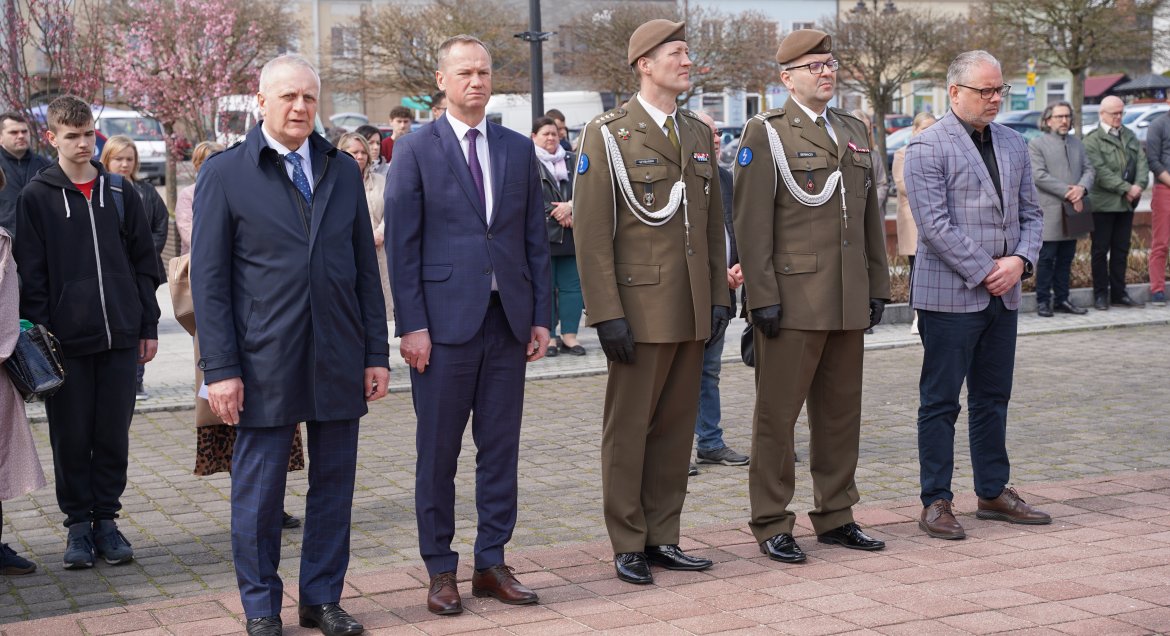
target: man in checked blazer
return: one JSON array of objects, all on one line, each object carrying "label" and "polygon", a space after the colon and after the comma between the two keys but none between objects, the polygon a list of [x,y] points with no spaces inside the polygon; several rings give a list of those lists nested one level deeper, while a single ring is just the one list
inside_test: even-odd
[{"label": "man in checked blazer", "polygon": [[919,234],[911,291],[911,305],[919,311],[919,327],[924,349],[918,427],[922,513],[919,527],[932,537],[957,540],[966,537],[951,508],[955,424],[960,410],[959,395],[965,379],[968,387],[969,436],[979,518],[1027,524],[1049,524],[1050,516],[1027,505],[1008,484],[1010,471],[1006,445],[1007,406],[1011,394],[1021,279],[1030,276],[1041,245],[1043,216],[1038,204],[1027,145],[1021,135],[993,121],[1010,86],[1004,84],[999,62],[985,50],[961,53],[948,68],[947,81],[951,112],[908,144],[905,173],[908,196]]}]

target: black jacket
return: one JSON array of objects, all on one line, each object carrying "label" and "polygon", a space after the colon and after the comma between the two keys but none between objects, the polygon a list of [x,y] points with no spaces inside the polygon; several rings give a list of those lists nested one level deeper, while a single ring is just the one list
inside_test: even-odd
[{"label": "black jacket", "polygon": [[14,252],[22,282],[20,309],[22,317],[45,326],[61,341],[64,354],[71,357],[88,355],[111,349],[137,347],[139,339],[156,339],[160,311],[154,293],[160,283],[157,255],[140,197],[128,180],[123,190],[125,217],[121,228],[107,172],[95,161],[99,177],[89,202],[56,164],[37,174],[21,194],[17,208],[18,234]]},{"label": "black jacket", "polygon": [[0,147],[0,169],[4,172],[7,179],[7,186],[0,193],[0,226],[4,227],[14,237],[16,233],[16,211],[17,201],[22,190],[39,171],[53,164],[51,160],[30,150],[26,152],[24,156],[19,159]]},{"label": "black jacket", "polygon": [[160,274],[160,279],[165,279],[166,266],[160,258],[165,248],[169,233],[170,215],[165,203],[155,187],[147,181],[133,181],[134,186],[140,196],[153,239],[155,250],[159,258],[158,263]]}]

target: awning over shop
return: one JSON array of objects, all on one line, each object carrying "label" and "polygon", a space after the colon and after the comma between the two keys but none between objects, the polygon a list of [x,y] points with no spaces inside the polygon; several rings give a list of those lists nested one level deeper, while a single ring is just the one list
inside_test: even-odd
[{"label": "awning over shop", "polygon": [[1128,79],[1124,73],[1113,74],[1087,77],[1085,82],[1084,93],[1084,98],[1097,98],[1102,96],[1113,88],[1118,84]]},{"label": "awning over shop", "polygon": [[421,97],[405,97],[401,99],[400,104],[413,110],[425,111],[430,109],[430,105]]}]

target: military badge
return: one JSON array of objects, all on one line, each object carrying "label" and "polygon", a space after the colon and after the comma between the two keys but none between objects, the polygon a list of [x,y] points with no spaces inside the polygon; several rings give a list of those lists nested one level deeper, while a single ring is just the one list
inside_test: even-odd
[{"label": "military badge", "polygon": [[636,125],[639,129],[644,130],[648,127],[647,126],[645,122],[640,122]]},{"label": "military badge", "polygon": [[806,188],[810,193],[814,191],[815,187],[815,183],[813,179],[809,178],[806,183]]},{"label": "military badge", "polygon": [[643,197],[643,202],[645,206],[652,206],[654,203],[654,196],[653,192],[646,192]]},{"label": "military badge", "polygon": [[589,167],[589,159],[586,153],[582,153],[580,158],[578,164],[577,170],[578,174],[585,174]]},{"label": "military badge", "polygon": [[624,127],[617,130],[617,136],[624,141],[629,140],[630,136],[630,131]]},{"label": "military badge", "polygon": [[737,159],[738,164],[742,167],[745,167],[751,163],[753,156],[751,149],[746,147],[740,149]]},{"label": "military badge", "polygon": [[699,163],[709,163],[709,154],[696,152],[692,154],[693,160]]},{"label": "military badge", "polygon": [[867,148],[861,148],[856,145],[853,141],[849,141],[847,146],[850,150],[856,153],[865,154],[869,154],[871,149]]}]

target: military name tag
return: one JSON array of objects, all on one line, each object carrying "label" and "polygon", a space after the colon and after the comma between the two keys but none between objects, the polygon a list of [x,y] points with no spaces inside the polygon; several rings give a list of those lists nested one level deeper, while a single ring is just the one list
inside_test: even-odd
[{"label": "military name tag", "polygon": [[659,162],[657,158],[648,158],[644,159],[636,159],[635,163],[637,166],[650,165],[658,165]]},{"label": "military name tag", "polygon": [[798,158],[806,158],[815,157],[817,153],[815,152],[798,152],[797,155]]},{"label": "military name tag", "polygon": [[699,163],[709,163],[709,153],[699,153],[697,152],[692,155],[693,160]]}]

